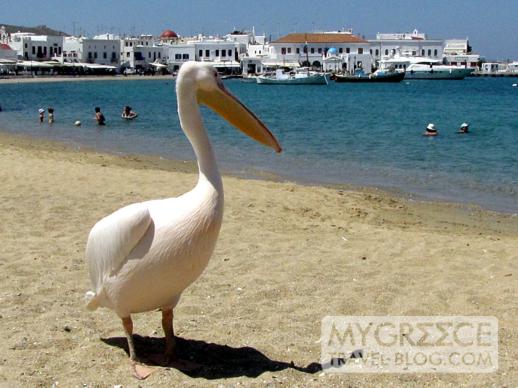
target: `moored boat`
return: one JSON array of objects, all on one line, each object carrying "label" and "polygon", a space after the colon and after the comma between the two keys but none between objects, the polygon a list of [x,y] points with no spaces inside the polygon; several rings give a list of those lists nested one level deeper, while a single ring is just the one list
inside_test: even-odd
[{"label": "moored boat", "polygon": [[358,71],[353,75],[335,75],[335,81],[340,83],[344,82],[357,83],[375,83],[384,82],[397,83],[402,81],[405,76],[405,72],[380,70],[378,70],[371,74],[367,75],[362,71]]},{"label": "moored boat", "polygon": [[258,84],[266,84],[289,85],[299,85],[303,84],[308,85],[308,84],[319,85],[327,85],[328,81],[326,75],[322,73],[310,71],[300,71],[292,73],[284,73],[281,69],[277,69],[275,73],[270,75],[261,75],[256,78]]},{"label": "moored boat", "polygon": [[385,70],[396,69],[394,71],[405,72],[405,79],[438,79],[445,80],[449,79],[454,80],[461,80],[470,75],[474,70],[473,68],[461,66],[443,64],[440,60],[424,57],[402,56],[397,54],[390,58],[382,59],[380,62],[380,69]]}]

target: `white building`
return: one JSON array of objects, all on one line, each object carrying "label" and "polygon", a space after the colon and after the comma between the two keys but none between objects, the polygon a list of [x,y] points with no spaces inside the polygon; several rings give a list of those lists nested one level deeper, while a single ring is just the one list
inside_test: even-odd
[{"label": "white building", "polygon": [[445,62],[452,65],[456,65],[469,67],[476,68],[480,67],[481,58],[479,54],[473,53],[470,45],[468,39],[452,39],[450,40],[445,40],[444,49],[444,58]]},{"label": "white building", "polygon": [[141,69],[147,68],[153,63],[167,63],[169,50],[167,46],[178,36],[173,31],[167,30],[162,33],[159,40],[151,35],[142,35],[138,37],[126,37],[121,40],[121,53],[120,64],[122,68]]},{"label": "white building", "polygon": [[104,65],[119,66],[120,59],[121,43],[119,37],[109,34],[107,35],[97,36],[93,38],[77,37],[65,37],[63,52],[63,57],[69,61],[73,61]]},{"label": "white building", "polygon": [[435,59],[442,59],[443,55],[444,41],[440,39],[430,39],[423,33],[415,30],[411,33],[378,33],[375,40],[369,40],[370,47],[369,51],[375,61],[394,55],[396,53],[406,56],[423,56]]},{"label": "white building", "polygon": [[[363,68],[365,72],[370,73],[372,61],[369,50],[369,42],[353,34],[351,30],[343,32],[297,33],[288,34],[270,43],[269,54],[269,58],[263,60],[263,65],[269,67],[282,66],[287,67],[310,66],[318,68],[323,68],[324,60],[328,55],[329,50],[336,57],[340,59],[341,63],[340,70],[353,72],[356,68]],[[337,67],[334,61],[332,67]]]},{"label": "white building", "polygon": [[53,57],[62,55],[64,40],[62,36],[35,35],[31,33],[17,32],[10,35],[9,45],[17,51],[18,57],[24,60],[35,61],[42,61],[49,60]]},{"label": "white building", "polygon": [[183,63],[189,60],[193,60],[203,62],[209,62],[216,68],[225,73],[238,72],[241,66],[239,59],[241,55],[246,55],[246,46],[240,42],[227,38],[214,37],[212,36],[206,37],[202,35],[189,38],[184,38],[166,47],[168,51],[168,62],[169,68],[173,71],[177,71]]}]

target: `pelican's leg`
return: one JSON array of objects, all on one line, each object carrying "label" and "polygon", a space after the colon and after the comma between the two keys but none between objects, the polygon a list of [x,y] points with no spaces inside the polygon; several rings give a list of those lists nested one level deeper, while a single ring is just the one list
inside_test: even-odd
[{"label": "pelican's leg", "polygon": [[129,316],[125,318],[122,318],[122,322],[126,336],[128,344],[130,356],[130,358],[133,362],[137,360],[136,355],[133,338],[133,323],[131,317],[132,316]]},{"label": "pelican's leg", "polygon": [[166,344],[165,355],[165,360],[166,364],[170,366],[178,369],[184,371],[191,371],[196,369],[200,367],[200,365],[194,362],[187,360],[181,360],[177,357],[176,350],[176,340],[174,335],[173,322],[173,308],[162,308],[162,325],[165,335]]},{"label": "pelican's leg", "polygon": [[166,346],[165,352],[166,362],[170,362],[175,358],[176,342],[174,335],[173,322],[173,311],[171,307],[166,309],[162,309],[162,325],[164,332],[165,336]]},{"label": "pelican's leg", "polygon": [[138,379],[142,380],[147,378],[154,370],[141,365],[137,364],[137,360],[133,338],[133,323],[130,315],[129,317],[122,318],[122,322],[127,339],[129,349],[131,364],[131,368],[134,376]]}]

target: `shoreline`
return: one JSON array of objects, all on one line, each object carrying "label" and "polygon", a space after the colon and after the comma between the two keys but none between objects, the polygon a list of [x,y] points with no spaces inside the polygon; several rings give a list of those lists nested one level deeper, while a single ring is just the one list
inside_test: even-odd
[{"label": "shoreline", "polygon": [[[233,172],[220,167],[221,175],[244,179],[261,180],[275,182],[287,182],[308,187],[320,187],[332,189],[342,189],[354,192],[378,193],[409,202],[425,203],[464,208],[467,211],[481,211],[514,217],[518,216],[517,211],[495,209],[479,204],[439,198],[435,198],[431,195],[421,194],[394,187],[384,187],[380,185],[364,185],[346,182],[334,183],[326,183],[305,179],[299,179],[268,171],[256,169],[249,169],[245,172]],[[152,166],[162,169],[172,169],[181,172],[197,173],[197,166],[195,161],[170,159],[159,155],[121,152],[106,150],[97,150],[87,145],[76,143],[75,145],[69,142],[28,135],[19,134],[0,129],[0,142],[4,136],[22,139],[22,144],[39,147],[57,147],[58,149],[71,151],[80,150],[95,154],[110,155],[128,160],[132,159],[146,161]]]},{"label": "shoreline", "polygon": [[155,80],[171,80],[175,78],[171,75],[160,75],[148,76],[130,75],[126,76],[120,75],[108,75],[104,76],[43,76],[12,78],[0,78],[0,84],[12,84],[35,83],[49,83],[70,82],[93,81],[116,81]]},{"label": "shoreline", "polygon": [[[294,185],[309,189],[326,190],[350,193],[375,199],[384,198],[391,202],[418,208],[426,208],[444,215],[451,211],[457,214],[466,214],[477,215],[477,220],[481,215],[488,216],[495,224],[502,224],[503,219],[504,230],[508,223],[516,227],[516,234],[518,234],[518,218],[516,213],[491,210],[475,204],[438,200],[431,199],[397,189],[390,190],[373,186],[363,186],[346,183],[334,184],[322,184],[315,182],[304,182],[291,180],[275,173],[256,170],[247,173],[234,173],[220,168],[222,176],[243,181],[256,181],[268,184],[275,184]],[[0,129],[0,146],[8,144],[23,149],[37,152],[41,154],[50,153],[63,153],[73,158],[79,154],[90,162],[95,163],[109,161],[113,166],[143,170],[156,170],[160,171],[193,175],[198,175],[197,162],[188,160],[175,160],[153,155],[99,151],[84,145],[74,145],[61,141],[53,140],[25,135],[13,134]]]},{"label": "shoreline", "polygon": [[[359,190],[240,178],[224,174],[225,208],[222,230],[212,258],[202,276],[184,292],[175,312],[175,329],[180,345],[201,369],[188,373],[150,363],[156,370],[144,385],[181,386],[204,386],[208,384],[308,386],[473,386],[514,386],[518,380],[518,317],[516,313],[518,217],[450,204],[413,201],[376,190]],[[98,220],[125,205],[151,199],[175,197],[193,188],[198,178],[194,164],[136,155],[120,156],[71,147],[66,144],[0,133],[0,215],[0,244],[3,248],[0,263],[0,328],[6,339],[0,342],[0,386],[92,386],[135,385],[136,380],[131,376],[122,324],[114,313],[103,308],[91,313],[84,309],[83,295],[90,287],[84,253],[88,232]],[[358,374],[328,375],[315,368],[320,359],[321,318],[331,315],[356,316],[490,316],[499,319],[499,356],[497,372],[473,374]],[[145,360],[162,353],[164,344],[159,312],[133,315],[137,352]]]}]

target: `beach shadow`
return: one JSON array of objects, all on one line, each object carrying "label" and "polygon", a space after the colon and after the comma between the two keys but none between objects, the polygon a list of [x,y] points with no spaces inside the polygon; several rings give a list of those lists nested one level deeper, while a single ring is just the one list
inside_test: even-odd
[{"label": "beach shadow", "polygon": [[[252,347],[242,347],[238,348],[196,340],[177,337],[177,355],[182,360],[187,360],[199,366],[194,369],[187,371],[182,369],[181,372],[193,378],[217,379],[237,377],[257,377],[266,372],[276,372],[291,368],[302,373],[313,374],[321,371],[321,365],[317,363],[312,363],[304,367],[300,367],[288,362],[272,360],[259,351]],[[149,366],[163,366],[152,360],[164,351],[165,343],[164,338],[145,337],[134,335],[135,346],[140,361]],[[129,356],[126,337],[114,337],[112,338],[100,339],[106,344],[124,349]]]}]

